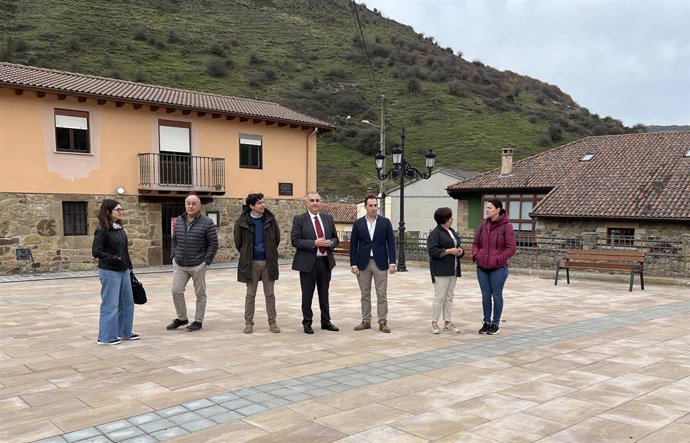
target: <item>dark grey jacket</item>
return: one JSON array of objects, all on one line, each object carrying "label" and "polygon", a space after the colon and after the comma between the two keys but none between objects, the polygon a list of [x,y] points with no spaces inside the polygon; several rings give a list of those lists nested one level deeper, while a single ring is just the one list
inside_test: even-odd
[{"label": "dark grey jacket", "polygon": [[443,255],[445,249],[451,249],[456,247],[455,244],[448,234],[449,231],[454,237],[457,243],[457,247],[461,247],[459,235],[451,228],[448,232],[439,225],[430,233],[427,239],[427,247],[430,258],[430,269],[432,278],[432,282],[435,281],[435,276],[447,277],[452,276],[461,277],[461,272],[460,259],[464,254],[464,247],[462,256],[447,255]]},{"label": "dark grey jacket", "polygon": [[[291,233],[291,243],[296,249],[292,264],[292,269],[301,272],[310,272],[314,267],[316,263],[316,255],[317,248],[314,243],[317,237],[312,220],[313,216],[310,212],[294,215]],[[331,240],[334,243],[332,248],[327,248],[327,255],[330,269],[332,270],[336,264],[333,253],[333,248],[338,245],[339,241],[333,219],[329,214],[319,212],[319,216],[323,224],[322,228],[324,233],[324,237]]]},{"label": "dark grey jacket", "polygon": [[[253,249],[254,241],[254,226],[250,219],[250,210],[245,210],[240,216],[235,223],[233,234],[236,248],[240,254],[237,273],[237,278],[239,282],[248,283],[252,282]],[[278,246],[281,240],[279,227],[273,214],[266,208],[264,215],[264,242],[266,254],[266,264],[269,280],[273,281],[278,280],[279,276],[278,255]]]},{"label": "dark grey jacket", "polygon": [[218,249],[218,239],[215,226],[212,220],[203,214],[199,214],[191,223],[187,223],[186,213],[177,217],[175,224],[175,231],[172,238],[172,244],[171,257],[177,265],[184,267],[192,267],[197,266],[203,262],[210,266]]},{"label": "dark grey jacket", "polygon": [[122,272],[132,268],[132,264],[128,252],[128,239],[124,229],[112,229],[106,230],[103,226],[99,225],[94,234],[94,238],[92,246],[92,256],[99,259],[98,268],[111,271]]}]

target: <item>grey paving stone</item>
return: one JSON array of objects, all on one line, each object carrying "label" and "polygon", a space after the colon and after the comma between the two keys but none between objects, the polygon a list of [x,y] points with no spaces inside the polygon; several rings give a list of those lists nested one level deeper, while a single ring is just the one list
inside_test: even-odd
[{"label": "grey paving stone", "polygon": [[252,404],[240,409],[234,411],[244,416],[247,416],[256,414],[262,412],[266,410],[266,408],[260,405],[256,404]]},{"label": "grey paving stone", "polygon": [[241,398],[239,398],[239,399],[226,402],[220,405],[221,406],[229,410],[235,410],[246,406],[253,403],[245,399]]},{"label": "grey paving stone", "polygon": [[396,372],[388,372],[384,374],[381,374],[381,377],[387,380],[391,380],[396,379],[400,377],[400,375],[395,373]]},{"label": "grey paving stone", "polygon": [[262,392],[258,390],[253,388],[245,388],[234,391],[232,392],[240,397],[247,397],[252,395],[256,395]]},{"label": "grey paving stone", "polygon": [[183,424],[180,426],[191,433],[217,425],[214,421],[204,418],[202,419]]},{"label": "grey paving stone", "polygon": [[341,384],[337,384],[339,385],[334,385],[329,387],[328,389],[336,393],[341,392],[343,392],[352,389],[352,387],[347,385]]},{"label": "grey paving stone", "polygon": [[275,384],[285,387],[289,387],[302,383],[294,379],[285,379],[287,380],[283,380],[275,382]]},{"label": "grey paving stone", "polygon": [[210,420],[214,421],[216,423],[220,424],[235,420],[237,420],[243,417],[243,416],[233,411],[223,414],[221,414],[210,417]]},{"label": "grey paving stone", "polygon": [[35,443],[64,443],[68,441],[61,436],[54,436],[56,437],[52,437],[34,442]]},{"label": "grey paving stone", "polygon": [[286,400],[290,401],[291,403],[295,403],[311,399],[312,397],[303,393],[296,393],[290,396],[286,396],[285,399]]},{"label": "grey paving stone", "polygon": [[200,400],[194,401],[182,404],[184,407],[191,411],[193,411],[215,405],[212,401],[206,399],[202,399]]},{"label": "grey paving stone", "polygon": [[246,400],[251,402],[253,403],[257,403],[261,401],[265,401],[276,397],[275,395],[267,393],[259,393],[257,394],[245,397]]},{"label": "grey paving stone", "polygon": [[194,412],[186,412],[188,413],[173,416],[168,419],[176,425],[179,425],[190,422],[198,420],[203,419],[200,415]]},{"label": "grey paving stone", "polygon": [[215,405],[210,407],[209,407],[195,411],[196,413],[205,418],[208,418],[212,416],[221,414],[229,412],[227,409],[221,406],[213,404]]},{"label": "grey paving stone", "polygon": [[238,399],[240,397],[232,393],[227,393],[221,395],[210,397],[207,399],[215,403],[219,404]]},{"label": "grey paving stone", "polygon": [[122,443],[153,443],[157,442],[157,440],[151,436],[147,435],[143,435],[141,436],[135,437],[131,439],[123,441]]},{"label": "grey paving stone", "polygon": [[309,384],[317,381],[321,379],[320,378],[314,375],[310,375],[308,376],[304,376],[297,379],[298,380],[304,383],[305,383]]},{"label": "grey paving stone", "polygon": [[272,391],[272,393],[271,394],[277,397],[283,397],[291,395],[294,395],[297,391],[291,388],[283,388],[278,390]]},{"label": "grey paving stone", "polygon": [[268,409],[284,406],[291,404],[293,404],[294,403],[290,401],[282,398],[275,398],[265,401],[259,402],[260,405],[265,407]]},{"label": "grey paving stone", "polygon": [[136,427],[133,426],[126,428],[106,434],[109,439],[114,442],[121,442],[125,440],[130,439],[142,435],[144,432],[140,429]]},{"label": "grey paving stone", "polygon": [[158,414],[151,412],[153,413],[149,413],[128,418],[127,421],[137,426],[147,423],[159,420],[162,418]]},{"label": "grey paving stone", "polygon": [[269,392],[274,391],[280,389],[284,387],[285,386],[281,384],[277,382],[258,386],[257,385],[256,389],[262,392]]},{"label": "grey paving stone", "polygon": [[177,415],[183,414],[189,412],[189,410],[180,405],[179,405],[172,407],[161,410],[157,412],[158,415],[163,418],[168,418]]},{"label": "grey paving stone", "polygon": [[310,390],[303,393],[303,394],[308,395],[315,398],[320,397],[331,394],[335,392],[329,388],[317,388]]},{"label": "grey paving stone", "polygon": [[[288,389],[293,392],[291,393],[293,394],[296,392],[304,392],[309,390],[313,388],[313,383],[303,383],[298,385],[294,385],[289,388]],[[274,391],[272,394],[276,395],[280,392],[282,395],[282,390],[278,391]]]},{"label": "grey paving stone", "polygon": [[82,440],[102,434],[95,427],[91,427],[80,430],[68,433],[63,435],[63,437],[67,442],[71,443]]},{"label": "grey paving stone", "polygon": [[156,432],[150,435],[159,441],[163,441],[173,439],[173,438],[188,434],[189,432],[180,427],[172,427]]},{"label": "grey paving stone", "polygon": [[[373,384],[380,383],[386,381],[386,379],[382,378],[383,377],[372,375],[374,376],[367,376],[363,377],[363,381],[364,381],[369,384]],[[330,385],[328,388],[331,389]]]},{"label": "grey paving stone", "polygon": [[74,443],[112,443],[112,441],[103,435],[99,435],[99,436],[92,437],[85,440],[81,440]]},{"label": "grey paving stone", "polygon": [[176,426],[172,422],[167,419],[160,419],[160,420],[143,424],[139,426],[143,431],[149,434],[166,429],[166,428],[170,428]]},{"label": "grey paving stone", "polygon": [[358,387],[366,386],[368,384],[362,380],[354,380],[343,383],[343,384],[349,386],[353,388]]},{"label": "grey paving stone", "polygon": [[101,433],[105,434],[126,428],[132,425],[125,420],[121,420],[113,422],[96,426],[96,427]]}]

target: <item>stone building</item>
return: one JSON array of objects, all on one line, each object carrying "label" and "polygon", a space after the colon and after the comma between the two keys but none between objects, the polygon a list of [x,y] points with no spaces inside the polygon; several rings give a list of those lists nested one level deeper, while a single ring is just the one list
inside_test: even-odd
[{"label": "stone building", "polygon": [[552,248],[558,242],[557,249],[584,248],[636,248],[647,252],[651,262],[663,260],[671,262],[662,273],[669,276],[690,275],[690,132],[646,133],[588,137],[512,163],[512,149],[502,149],[502,167],[449,186],[446,192],[458,200],[468,222],[462,231],[470,236],[485,216],[485,206],[488,199],[497,198],[503,202],[517,235],[518,245],[537,250]]},{"label": "stone building", "polygon": [[[98,208],[104,198],[116,198],[122,202],[133,261],[137,268],[170,263],[171,220],[184,211],[183,198],[193,192],[201,197],[205,212],[218,222],[220,241],[219,261],[233,260],[237,254],[232,246],[232,227],[249,192],[264,192],[270,209],[275,212],[287,239],[293,214],[304,210],[303,197],[310,189],[317,189],[316,176],[317,135],[334,129],[330,124],[274,103],[184,90],[0,62],[0,204],[0,274],[24,272],[35,262],[37,272],[92,269],[91,246]],[[281,253],[287,256],[292,252],[288,241],[282,242]]]}]

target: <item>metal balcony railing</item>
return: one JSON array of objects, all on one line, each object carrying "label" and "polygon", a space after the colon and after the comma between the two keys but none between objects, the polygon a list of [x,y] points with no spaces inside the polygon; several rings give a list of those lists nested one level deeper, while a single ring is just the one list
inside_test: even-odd
[{"label": "metal balcony railing", "polygon": [[162,192],[177,191],[183,191],[206,192],[219,195],[225,193],[225,167],[223,158],[192,156],[184,154],[160,153],[144,153],[138,154],[139,160],[139,190],[144,191],[158,191]]}]

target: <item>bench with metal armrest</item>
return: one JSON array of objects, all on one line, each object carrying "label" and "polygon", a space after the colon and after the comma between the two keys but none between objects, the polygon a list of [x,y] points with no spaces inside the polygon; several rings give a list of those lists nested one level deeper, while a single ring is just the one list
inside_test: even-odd
[{"label": "bench with metal armrest", "polygon": [[591,270],[615,272],[630,272],[630,278],[629,291],[632,291],[633,287],[634,276],[636,273],[640,275],[640,285],[642,290],[644,290],[644,265],[645,255],[643,252],[635,250],[608,250],[598,249],[596,250],[573,250],[567,251],[565,256],[556,265],[555,285],[558,285],[559,274],[561,269],[565,269],[566,273],[567,283],[570,284],[569,271],[573,269]]}]

